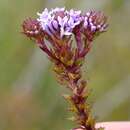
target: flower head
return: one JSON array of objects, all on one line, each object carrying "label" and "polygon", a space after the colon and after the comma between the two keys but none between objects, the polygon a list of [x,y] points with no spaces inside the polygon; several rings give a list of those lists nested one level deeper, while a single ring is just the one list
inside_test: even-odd
[{"label": "flower head", "polygon": [[91,12],[87,12],[84,16],[84,26],[83,24],[84,28],[84,32],[89,41],[92,41],[93,39],[96,35],[97,34],[99,34],[106,31],[108,26],[107,22],[107,18],[102,12],[90,11]]},{"label": "flower head", "polygon": [[[38,14],[39,17],[36,19],[30,19],[32,18],[26,19],[23,23],[23,31],[28,37],[33,38],[34,38],[40,47],[44,45],[44,51],[46,50],[47,54],[52,55],[50,56],[55,55],[55,57],[61,60],[61,58],[63,63],[63,60],[66,65],[68,60],[69,61],[69,65],[75,62],[74,60],[85,56],[88,52],[90,48],[90,44],[97,35],[105,31],[106,31],[108,25],[106,16],[101,12],[91,11],[85,13],[85,14],[80,11],[81,10],[76,10],[70,9],[72,10],[67,10],[64,8],[57,8],[49,10],[46,7],[43,12]],[[72,46],[73,39],[72,41],[72,36],[73,34],[76,42],[76,46]],[[45,44],[45,40],[49,41],[51,46],[48,45],[50,44]],[[64,51],[64,56],[62,57],[58,57],[61,56]]]},{"label": "flower head", "polygon": [[[72,65],[80,66],[82,62],[78,63],[84,58],[90,49],[91,43],[97,34],[99,34],[105,31],[108,25],[107,24],[107,19],[105,15],[103,13],[94,11],[90,11],[84,14],[80,10],[76,10],[70,9],[72,10],[67,10],[64,8],[57,8],[49,10],[46,7],[43,12],[38,14],[39,17],[36,19],[30,19],[32,18],[26,19],[23,23],[23,33],[29,37],[35,39],[39,47],[44,51],[53,59],[61,61],[67,66],[74,66]],[[76,46],[71,44],[74,42],[72,38],[75,38],[76,44]],[[47,44],[46,41],[50,41]],[[73,35],[74,37],[71,36]]]},{"label": "flower head", "polygon": [[81,11],[75,11],[71,9],[70,11],[65,10],[65,8],[57,8],[53,9],[50,11],[49,12],[47,8],[41,13],[42,14],[38,13],[39,17],[37,20],[39,21],[41,25],[43,30],[47,32],[49,35],[58,34],[59,34],[60,37],[72,35],[73,30],[75,27],[76,26],[80,24],[81,20]]},{"label": "flower head", "polygon": [[41,35],[42,35],[43,32],[40,25],[38,21],[34,19],[29,18],[25,20],[22,25],[23,29],[23,33],[27,35],[28,37],[33,38],[31,37],[35,38]]},{"label": "flower head", "polygon": [[106,31],[106,29],[108,25],[106,23],[107,18],[102,12],[98,12],[92,11],[91,12],[87,12],[85,15],[84,20],[84,27],[87,28],[91,28],[89,29],[93,32],[97,32],[96,31],[102,32]]}]

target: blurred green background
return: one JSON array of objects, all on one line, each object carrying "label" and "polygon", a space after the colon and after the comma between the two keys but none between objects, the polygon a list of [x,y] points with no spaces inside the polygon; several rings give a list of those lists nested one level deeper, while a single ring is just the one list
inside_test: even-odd
[{"label": "blurred green background", "polygon": [[110,26],[108,32],[103,34],[97,39],[94,42],[93,48],[87,58],[86,63],[83,69],[84,73],[84,76],[88,81],[89,86],[92,91],[89,100],[92,105],[92,111],[95,116],[97,121],[111,121],[130,120],[130,49],[130,0],[65,0],[0,0],[0,130],[66,130],[71,128],[75,124],[65,119],[70,116],[67,111],[67,104],[61,96],[67,90],[57,84],[54,73],[52,73],[52,65],[40,49],[37,47],[29,40],[21,34],[21,25],[23,20],[27,17],[37,17],[35,12],[41,12],[45,7],[50,8],[58,6],[59,7],[65,6],[67,9],[73,8],[80,9],[84,11],[92,9],[104,11],[109,17],[109,22]]}]

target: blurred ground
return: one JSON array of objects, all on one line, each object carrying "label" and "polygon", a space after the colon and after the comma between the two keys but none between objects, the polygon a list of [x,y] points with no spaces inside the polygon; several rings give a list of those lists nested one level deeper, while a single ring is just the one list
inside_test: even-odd
[{"label": "blurred ground", "polygon": [[86,64],[84,67],[84,74],[89,81],[89,85],[92,90],[90,98],[90,103],[93,104],[93,113],[96,117],[97,121],[130,120],[130,62],[129,58],[130,54],[130,7],[130,0],[106,0],[102,1],[94,0],[83,0],[79,2],[78,0],[29,0],[0,0],[0,71],[0,130],[61,130],[70,129],[73,124],[66,119],[68,116],[66,108],[67,108],[67,104],[60,95],[66,90],[59,86],[55,80],[55,77],[51,70],[51,65],[47,58],[42,53],[40,49],[39,49],[21,34],[21,24],[24,19],[29,16],[32,17],[36,17],[36,12],[41,11],[46,7],[49,8],[59,6],[64,6],[68,8],[74,8],[84,10],[96,9],[104,11],[109,17],[110,28],[107,33],[105,33],[96,40],[95,40],[93,48],[86,60]]}]

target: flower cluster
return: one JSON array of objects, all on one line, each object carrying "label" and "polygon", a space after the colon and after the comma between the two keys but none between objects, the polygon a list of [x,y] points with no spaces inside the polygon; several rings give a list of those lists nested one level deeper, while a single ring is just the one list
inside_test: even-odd
[{"label": "flower cluster", "polygon": [[84,23],[85,33],[87,38],[92,41],[95,35],[98,34],[99,34],[106,31],[108,26],[108,24],[106,24],[107,20],[107,17],[101,12],[90,11],[89,13],[88,11],[85,15],[84,19]]},{"label": "flower cluster", "polygon": [[39,18],[35,19],[30,19],[32,18],[26,19],[23,23],[23,33],[28,37],[36,41],[37,45],[46,53],[51,60],[53,62],[54,66],[53,70],[55,71],[57,76],[60,83],[65,85],[71,90],[72,94],[73,95],[66,95],[64,96],[67,101],[68,99],[71,104],[71,106],[69,109],[70,111],[75,112],[75,118],[74,116],[75,122],[76,120],[79,125],[80,126],[72,130],[96,130],[95,125],[95,121],[92,117],[90,113],[89,107],[87,103],[88,91],[87,87],[87,83],[86,81],[82,79],[81,67],[85,58],[91,47],[91,44],[95,37],[99,34],[105,31],[106,31],[108,25],[106,16],[104,16],[104,14],[100,12],[91,11],[84,13],[72,9],[68,11],[63,8],[56,8],[49,11],[46,8],[42,13],[38,13]]},{"label": "flower cluster", "polygon": [[76,11],[72,9],[68,11],[69,10],[65,10],[65,8],[59,8],[53,9],[50,11],[48,11],[47,7],[42,13],[38,13],[39,17],[37,20],[39,21],[41,25],[43,30],[45,31],[50,35],[59,34],[61,38],[64,36],[68,35],[72,35],[73,31],[76,26],[81,24],[82,23],[85,25],[83,26],[85,29],[90,28],[90,31],[94,32],[98,31],[101,32],[105,31],[105,30],[107,26],[106,22],[106,18],[103,13],[99,12],[91,11],[86,13],[85,15],[81,14],[81,11]]},{"label": "flower cluster", "polygon": [[71,35],[73,30],[75,26],[80,24],[81,20],[81,11],[76,11],[72,10],[68,11],[64,9],[66,8],[61,8],[61,9],[59,8],[53,9],[50,11],[48,11],[47,7],[41,14],[39,13],[37,14],[41,17],[37,19],[40,23],[44,31],[46,31],[49,35],[60,34],[61,39],[64,35]]},{"label": "flower cluster", "polygon": [[85,15],[84,22],[84,27],[86,28],[90,28],[91,31],[94,32],[96,31],[103,32],[106,30],[107,26],[106,21],[107,19],[102,12],[98,12],[92,11],[91,12],[87,12]]}]

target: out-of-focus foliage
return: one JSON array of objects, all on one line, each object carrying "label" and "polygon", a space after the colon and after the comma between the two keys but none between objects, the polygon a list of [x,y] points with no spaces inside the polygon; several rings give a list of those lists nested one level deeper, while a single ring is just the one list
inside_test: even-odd
[{"label": "out-of-focus foliage", "polygon": [[66,93],[65,89],[57,84],[55,76],[51,70],[51,66],[47,59],[35,45],[21,34],[21,24],[24,19],[29,16],[32,17],[36,17],[35,13],[42,10],[46,7],[66,6],[68,8],[75,8],[83,10],[83,11],[93,9],[104,11],[109,17],[110,26],[108,32],[104,34],[96,40],[86,62],[86,64],[83,69],[85,78],[88,79],[88,84],[92,92],[90,96],[90,101],[93,106],[93,112],[97,117],[97,121],[129,120],[130,120],[130,66],[130,62],[129,58],[130,54],[130,25],[129,27],[130,19],[130,7],[129,9],[130,1],[128,0],[106,0],[102,1],[92,0],[83,0],[79,2],[78,0],[40,0],[21,0],[1,0],[0,3],[0,64],[0,129],[5,130],[62,130],[71,128],[72,124],[65,118],[69,117],[66,110],[67,104],[61,96],[62,93]]}]

